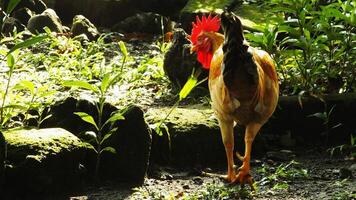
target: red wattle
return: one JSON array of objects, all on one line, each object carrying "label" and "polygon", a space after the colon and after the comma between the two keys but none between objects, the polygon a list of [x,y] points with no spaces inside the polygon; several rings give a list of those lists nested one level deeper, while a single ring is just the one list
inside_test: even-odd
[{"label": "red wattle", "polygon": [[202,64],[203,68],[209,70],[210,68],[211,62],[213,55],[212,53],[199,51],[197,53],[197,60]]}]

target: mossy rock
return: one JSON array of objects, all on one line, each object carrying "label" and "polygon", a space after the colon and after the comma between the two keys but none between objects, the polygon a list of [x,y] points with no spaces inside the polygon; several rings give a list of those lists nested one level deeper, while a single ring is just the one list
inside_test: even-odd
[{"label": "mossy rock", "polygon": [[61,128],[51,128],[47,129],[16,129],[5,131],[4,135],[7,145],[7,164],[5,172],[6,191],[11,195],[16,194],[16,196],[25,197],[36,195],[43,195],[70,190],[79,186],[81,182],[82,173],[79,166],[85,154],[85,150],[89,147],[73,134]]},{"label": "mossy rock", "polygon": [[[105,152],[102,155],[99,169],[99,173],[101,180],[111,180],[138,183],[142,183],[146,174],[151,145],[151,134],[143,116],[143,111],[137,106],[131,105],[120,111],[126,119],[115,122],[112,127],[106,126],[103,130],[103,134],[107,133],[111,130],[116,129],[112,135],[103,143],[103,147],[112,147],[116,150],[116,154]],[[69,131],[79,137],[84,141],[90,142],[91,138],[87,138],[85,132],[90,131],[96,131],[92,125],[84,121],[79,117],[72,113],[77,112],[83,112],[87,113],[93,117],[96,122],[98,119],[98,115],[95,103],[86,100],[69,97],[63,101],[60,101],[51,106],[51,116],[40,125],[44,127],[60,127]],[[86,157],[84,163],[87,168],[89,174],[95,174],[96,156],[91,150]],[[106,102],[103,109],[103,117],[102,121],[107,121],[113,112],[117,112],[118,108]]]},{"label": "mossy rock", "polygon": [[[174,109],[167,119],[165,121],[163,126],[161,128],[164,135],[160,136],[155,132],[153,135],[151,158],[152,162],[162,164],[170,163],[180,167],[196,165],[210,165],[218,163],[225,163],[224,148],[221,139],[218,123],[214,116],[213,112],[209,106],[194,105],[194,106],[181,107]],[[159,123],[161,119],[165,118],[172,108],[169,107],[162,107],[158,108],[151,108],[146,114],[146,120],[151,124]],[[167,129],[164,128],[166,125]]]},{"label": "mossy rock", "polygon": [[[240,17],[241,21],[243,25],[244,29],[252,31],[262,31],[266,25],[277,24],[281,18],[271,14],[270,9],[267,4],[242,4],[237,6],[236,6],[233,12]],[[186,5],[181,12],[180,19],[183,28],[189,33],[191,28],[191,23],[195,21],[195,16],[200,15],[212,13],[213,14],[220,14],[223,12],[224,8],[235,2],[234,0],[216,0],[218,1],[210,0],[190,0]]]},{"label": "mossy rock", "polygon": [[85,34],[88,38],[91,41],[97,39],[100,33],[99,32],[93,23],[88,19],[82,15],[77,15],[73,18],[73,22],[71,30],[73,36],[77,36],[83,34]]},{"label": "mossy rock", "polygon": [[152,141],[150,129],[146,123],[142,109],[137,106],[132,105],[125,109],[123,113],[125,119],[120,121],[116,122],[115,127],[117,127],[117,131],[107,140],[102,144],[105,146],[115,147],[117,154],[107,153],[103,153],[101,161],[101,169],[100,169],[102,177],[106,179],[122,181],[128,182],[139,185],[143,183],[148,167]]},{"label": "mossy rock", "polygon": [[234,0],[189,0],[185,7],[184,7],[182,11],[184,12],[197,13],[206,13],[210,12],[217,13],[222,13],[224,8],[234,2]]}]

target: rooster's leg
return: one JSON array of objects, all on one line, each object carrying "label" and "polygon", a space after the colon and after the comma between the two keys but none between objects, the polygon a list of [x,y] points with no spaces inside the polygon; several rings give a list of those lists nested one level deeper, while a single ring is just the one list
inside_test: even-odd
[{"label": "rooster's leg", "polygon": [[241,167],[239,168],[239,172],[237,176],[235,181],[243,185],[244,184],[249,183],[247,184],[252,185],[252,178],[250,174],[249,175],[250,169],[250,160],[252,145],[254,139],[260,129],[262,125],[263,124],[255,123],[251,123],[246,126],[245,139],[245,154],[243,158],[243,162]]},{"label": "rooster's leg", "polygon": [[226,180],[229,182],[234,182],[236,178],[236,175],[234,167],[233,153],[234,145],[233,126],[233,121],[231,120],[219,120],[219,124],[220,126],[222,139],[225,149],[226,153],[228,170]]}]

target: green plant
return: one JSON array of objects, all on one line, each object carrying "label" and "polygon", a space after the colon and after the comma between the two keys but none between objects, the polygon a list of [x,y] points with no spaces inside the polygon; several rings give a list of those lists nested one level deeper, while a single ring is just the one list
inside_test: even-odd
[{"label": "green plant", "polygon": [[300,163],[297,162],[293,160],[286,164],[280,164],[277,168],[269,167],[270,166],[264,164],[262,167],[258,168],[257,172],[261,174],[262,174],[263,178],[259,181],[255,183],[258,185],[264,185],[271,184],[274,186],[271,188],[278,190],[285,190],[289,188],[287,181],[293,180],[299,178],[308,178],[308,171],[305,169],[300,168]]},{"label": "green plant", "polygon": [[327,143],[328,142],[329,134],[331,130],[336,128],[342,125],[341,123],[338,123],[334,125],[331,124],[330,119],[330,118],[333,113],[335,106],[335,105],[331,107],[331,108],[329,111],[327,110],[328,108],[327,104],[324,101],[325,107],[324,105],[325,109],[324,112],[318,112],[307,116],[310,117],[315,117],[321,119],[325,128],[325,131],[321,134],[325,136],[326,136],[325,143]]},{"label": "green plant", "polygon": [[271,54],[272,54],[277,64],[278,71],[280,74],[281,85],[285,92],[297,94],[303,91],[309,94],[317,94],[324,93],[353,91],[355,87],[355,82],[353,77],[356,73],[354,66],[356,53],[355,33],[355,25],[356,19],[355,14],[356,6],[354,2],[349,0],[345,1],[337,0],[325,5],[318,0],[289,0],[285,1],[279,0],[269,0],[267,4],[277,16],[283,17],[282,23],[275,26],[271,26],[267,25],[262,33],[246,34],[247,38]]},{"label": "green plant", "polygon": [[[96,165],[95,170],[95,177],[98,178],[98,171],[99,173],[101,154],[106,151],[112,153],[116,153],[116,150],[112,147],[109,146],[103,147],[104,142],[118,129],[116,128],[112,128],[113,123],[119,120],[123,120],[124,118],[120,112],[112,113],[110,117],[105,121],[103,121],[103,111],[106,100],[106,94],[109,88],[118,82],[121,74],[111,75],[111,72],[104,75],[99,86],[90,83],[85,81],[75,80],[77,81],[64,81],[63,86],[76,87],[88,90],[94,93],[97,97],[98,101],[96,105],[98,115],[97,120],[94,120],[94,117],[87,113],[83,112],[75,112],[74,114],[78,115],[82,120],[94,126],[96,132],[92,132],[90,131],[85,133],[93,139],[94,143],[93,147],[97,155]],[[105,133],[103,129],[110,125],[109,131]]]},{"label": "green plant", "polygon": [[331,156],[333,156],[338,152],[342,154],[346,153],[347,154],[348,154],[350,158],[356,158],[356,135],[355,137],[352,133],[350,136],[350,144],[345,144],[334,147],[333,147],[327,150],[329,151]]},{"label": "green plant", "polygon": [[16,65],[17,62],[23,58],[25,54],[20,55],[19,49],[26,48],[42,41],[47,38],[48,38],[48,35],[38,35],[24,41],[16,43],[14,47],[13,47],[8,51],[2,50],[1,49],[0,54],[4,56],[2,60],[3,62],[6,58],[7,60],[7,65],[8,69],[7,74],[7,81],[4,92],[2,94],[2,101],[0,109],[0,128],[2,129],[11,116],[10,112],[9,111],[6,115],[5,111],[6,109],[10,109],[19,108],[19,105],[6,105],[6,100],[9,94],[10,84]]},{"label": "green plant", "polygon": [[170,147],[170,136],[169,129],[165,123],[165,122],[173,111],[178,107],[180,102],[186,98],[191,92],[193,89],[208,79],[206,78],[198,82],[198,78],[201,72],[202,72],[200,68],[199,68],[196,72],[194,68],[193,69],[192,73],[183,87],[180,91],[178,97],[179,97],[177,101],[174,104],[166,115],[160,121],[155,123],[155,124],[150,125],[151,128],[155,130],[156,133],[160,136],[161,136],[165,133],[161,130],[163,129],[164,130],[168,137],[169,143],[169,149]]},{"label": "green plant", "polygon": [[204,199],[208,200],[219,199],[251,199],[253,198],[253,194],[246,189],[244,188],[237,188],[240,186],[228,185],[221,185],[214,183],[212,183],[207,185],[205,189],[199,191],[194,194],[188,195],[183,199],[188,200],[193,200]]},{"label": "green plant", "polygon": [[[6,9],[2,10],[0,7],[0,10],[4,16],[1,20],[0,18],[0,30],[2,27],[3,23],[6,19],[7,18],[9,17],[12,12],[21,1],[22,0],[12,0],[8,1]],[[1,2],[3,3],[0,3],[1,7],[4,8],[5,8],[5,2]],[[0,15],[1,17],[1,13]]]},{"label": "green plant", "polygon": [[[112,127],[114,123],[118,120],[123,120],[124,118],[120,112],[116,112],[111,115],[105,122],[103,116],[104,107],[106,100],[107,93],[110,87],[116,84],[122,80],[122,69],[117,73],[113,73],[111,72],[104,74],[102,79],[98,85],[91,83],[87,81],[78,80],[64,81],[63,86],[76,87],[87,90],[91,91],[96,96],[97,102],[96,106],[98,116],[96,121],[94,117],[87,113],[83,112],[75,112],[74,114],[78,115],[82,120],[86,122],[91,124],[95,128],[96,132],[86,132],[86,134],[92,138],[94,142],[93,147],[97,155],[96,165],[95,170],[95,177],[98,178],[98,176],[100,165],[101,154],[106,151],[112,153],[116,153],[116,150],[112,147],[108,146],[104,147],[104,142],[118,129]],[[120,43],[121,52],[122,50],[126,57],[127,55],[126,47],[124,43]],[[109,126],[109,131],[104,133],[104,128],[108,128],[106,127]],[[124,59],[121,68],[123,68],[125,64],[125,57]]]},{"label": "green plant", "polygon": [[[26,108],[27,112],[25,113],[24,122],[31,118],[36,120],[37,122],[37,127],[39,127],[43,121],[50,117],[51,115],[42,116],[44,115],[43,111],[46,104],[50,104],[51,103],[53,99],[47,100],[47,102],[40,101],[40,99],[43,99],[53,95],[57,92],[54,90],[50,90],[48,86],[47,85],[39,86],[33,82],[27,80],[23,80],[19,82],[11,89],[14,90],[21,91],[25,90],[30,95],[30,99],[31,100],[22,102],[24,108]],[[33,115],[28,112],[30,111],[37,111],[38,115],[36,116]]]}]

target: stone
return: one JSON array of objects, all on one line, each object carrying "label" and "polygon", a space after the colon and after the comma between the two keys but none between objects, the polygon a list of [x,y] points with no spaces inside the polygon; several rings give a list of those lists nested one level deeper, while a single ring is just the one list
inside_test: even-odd
[{"label": "stone", "polygon": [[[112,147],[116,150],[116,154],[105,152],[102,154],[99,172],[101,178],[105,180],[116,180],[137,183],[142,183],[147,171],[151,145],[151,134],[143,116],[143,112],[138,106],[130,106],[123,111],[124,120],[115,122],[111,129],[118,128],[103,144],[103,147]],[[73,133],[85,141],[89,141],[91,138],[86,137],[84,133],[88,131],[96,131],[92,125],[81,120],[78,116],[73,114],[73,112],[85,112],[92,116],[97,121],[97,111],[95,103],[85,100],[78,100],[74,98],[67,98],[66,100],[57,102],[51,106],[51,116],[41,124],[44,127],[61,127]],[[89,174],[94,174],[96,160],[96,156],[93,152],[89,152],[84,164],[87,168]],[[116,107],[110,104],[105,104],[103,111],[103,121],[107,120],[113,112],[118,111]],[[106,133],[110,129],[104,128],[103,132]]]},{"label": "stone", "polygon": [[287,150],[282,150],[278,151],[270,151],[266,153],[267,158],[270,159],[274,160],[275,161],[289,161],[295,158],[295,154],[291,151]]},{"label": "stone", "polygon": [[356,164],[352,164],[349,168],[352,172],[356,173]]},{"label": "stone", "polygon": [[46,9],[44,12],[38,15],[36,15],[30,18],[27,25],[27,29],[33,33],[41,32],[39,33],[45,32],[43,28],[48,27],[51,31],[59,33],[63,33],[64,32],[64,28],[63,27],[60,19],[57,15],[55,11],[51,9]]},{"label": "stone", "polygon": [[[23,0],[22,2],[21,0],[14,10],[22,9],[23,8],[27,8],[36,13],[37,14],[41,13],[47,9],[47,7],[45,3],[41,0]],[[4,3],[4,7],[7,7],[9,0],[5,0]]]},{"label": "stone", "polygon": [[4,136],[7,143],[7,166],[5,172],[5,190],[10,194],[23,197],[42,195],[66,191],[71,191],[79,186],[82,180],[81,178],[80,163],[84,158],[85,152],[88,147],[77,137],[71,133],[61,128],[52,128],[48,129],[18,129],[8,130],[4,132]]},{"label": "stone", "polygon": [[78,35],[72,38],[77,41],[78,41],[84,46],[86,46],[90,40],[89,39],[87,35],[85,34],[82,34]]},{"label": "stone", "polygon": [[24,7],[25,8],[21,8],[13,12],[13,17],[19,20],[22,24],[27,25],[27,24],[29,20],[33,15],[32,11],[28,8]]},{"label": "stone", "polygon": [[2,22],[1,32],[6,35],[12,34],[15,29],[18,32],[25,30],[25,26],[17,19],[13,17],[6,17],[3,23]]},{"label": "stone", "polygon": [[85,17],[82,15],[76,15],[73,19],[73,21],[71,29],[73,36],[78,36],[82,34],[85,34],[88,38],[89,40],[93,40],[97,39],[100,33],[99,32],[95,26]]},{"label": "stone", "polygon": [[210,107],[196,106],[183,107],[175,108],[164,122],[163,126],[161,126],[162,136],[158,135],[155,126],[169,113],[171,109],[170,107],[157,108],[151,108],[146,114],[146,120],[153,125],[154,131],[152,134],[153,142],[152,140],[151,162],[163,165],[168,164],[172,164],[177,167],[198,166],[196,165],[211,166],[215,166],[220,163],[226,163],[226,158],[223,143],[222,144],[218,123]]},{"label": "stone", "polygon": [[138,13],[143,12],[150,12],[176,19],[178,19],[180,10],[184,7],[188,0],[129,0],[131,1],[123,0],[108,1],[88,0],[65,0],[57,1],[53,4],[50,0],[45,0],[46,3],[53,6],[65,23],[70,23],[73,17],[79,13],[84,15],[91,21],[98,26],[112,27],[112,26],[128,17],[133,16]]},{"label": "stone", "polygon": [[194,177],[193,180],[194,184],[201,185],[205,182],[204,181],[201,177]]},{"label": "stone", "polygon": [[280,144],[285,147],[294,147],[296,144],[296,140],[292,137],[291,132],[292,131],[287,131],[286,134],[281,135],[279,141],[280,139]]},{"label": "stone", "polygon": [[[164,57],[164,62],[163,67],[166,74],[174,86],[181,88],[186,83],[194,68],[195,70],[199,69],[203,70],[199,78],[200,81],[208,76],[208,71],[202,69],[201,64],[197,60],[196,54],[190,54],[190,41],[187,39],[188,35],[183,29],[175,29],[174,32],[172,45],[167,52]],[[205,85],[207,89],[207,82]]]},{"label": "stone", "polygon": [[339,177],[340,179],[353,178],[352,171],[350,169],[346,168],[341,168],[339,171]]},{"label": "stone", "polygon": [[[127,18],[121,21],[113,26],[112,30],[117,32],[130,33],[136,32],[137,33],[163,34],[162,33],[161,16],[157,14],[148,12],[148,13],[141,12]],[[164,16],[163,22],[164,32],[167,32],[171,30],[172,25],[169,20],[165,17]]]},{"label": "stone", "polygon": [[116,123],[117,131],[103,144],[106,146],[110,146],[115,148],[118,154],[103,154],[102,159],[102,167],[101,169],[103,177],[109,178],[113,178],[117,180],[128,181],[133,183],[142,184],[146,175],[149,164],[150,153],[152,140],[151,136],[151,132],[145,121],[143,112],[138,106],[131,106],[126,109],[123,115],[125,119]]}]

